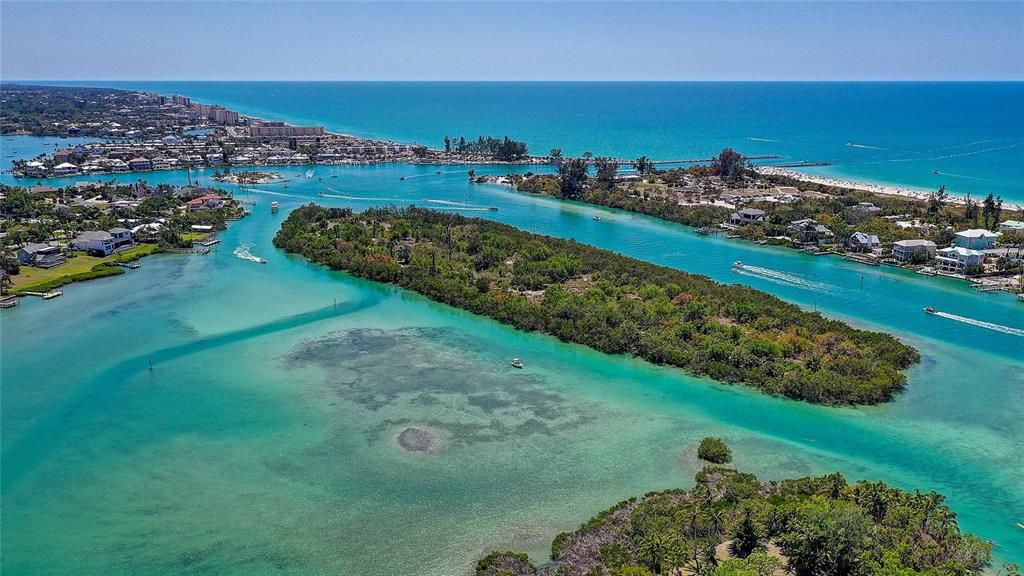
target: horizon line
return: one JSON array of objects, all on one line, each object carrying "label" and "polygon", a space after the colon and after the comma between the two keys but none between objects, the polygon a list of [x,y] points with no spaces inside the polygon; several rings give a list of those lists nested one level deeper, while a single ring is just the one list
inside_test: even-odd
[{"label": "horizon line", "polygon": [[87,79],[0,79],[0,84],[11,83],[72,82],[77,83],[90,82],[269,82],[338,83],[642,83],[817,83],[1002,83],[1024,83],[1024,77],[1017,78],[957,79],[770,79],[488,79],[484,80],[478,79],[190,79],[186,78],[168,79],[103,79],[99,78]]}]

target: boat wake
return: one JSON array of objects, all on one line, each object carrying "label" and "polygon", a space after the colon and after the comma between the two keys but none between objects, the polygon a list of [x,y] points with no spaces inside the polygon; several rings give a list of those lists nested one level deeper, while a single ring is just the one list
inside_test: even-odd
[{"label": "boat wake", "polygon": [[878,150],[885,151],[888,149],[884,148],[870,145],[859,144],[851,142],[848,142],[846,145],[849,147],[865,149]]},{"label": "boat wake", "polygon": [[1015,148],[1021,144],[1019,143],[1015,143],[1010,145],[988,148],[967,152],[945,155],[934,158],[936,160],[976,155],[991,152]]},{"label": "boat wake", "polygon": [[780,140],[763,138],[753,137],[747,137],[746,140],[751,141],[762,142],[777,143],[781,143],[782,141]]},{"label": "boat wake", "polygon": [[263,263],[263,258],[254,255],[249,251],[255,245],[252,243],[243,243],[234,249],[233,253],[236,257],[258,263]]},{"label": "boat wake", "polygon": [[446,209],[454,211],[489,211],[489,208],[481,206],[473,205],[466,203],[454,201],[430,199],[424,199],[422,202],[441,205],[446,207]]},{"label": "boat wake", "polygon": [[743,275],[757,278],[781,285],[796,287],[816,292],[822,293],[833,294],[837,293],[837,288],[832,285],[807,279],[796,275],[761,267],[748,265],[744,264],[733,269],[735,272]]},{"label": "boat wake", "polygon": [[961,316],[944,312],[935,312],[934,315],[959,322],[1000,332],[1006,334],[1024,337],[1024,329],[1015,328]]},{"label": "boat wake", "polygon": [[302,196],[284,193],[257,189],[253,188],[246,188],[246,192],[252,192],[270,195],[276,196],[287,197],[302,198]]},{"label": "boat wake", "polygon": [[[338,194],[331,194],[321,193],[320,197],[332,198],[336,199],[360,201],[382,202],[380,201],[391,202],[400,201],[393,198],[377,197],[367,197]],[[327,189],[333,192],[340,192],[328,186]]]}]

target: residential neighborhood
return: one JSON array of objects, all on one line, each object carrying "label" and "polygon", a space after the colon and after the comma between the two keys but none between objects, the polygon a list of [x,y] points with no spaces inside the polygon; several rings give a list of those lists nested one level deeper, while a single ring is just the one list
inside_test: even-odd
[{"label": "residential neighborhood", "polygon": [[248,211],[226,191],[198,186],[149,185],[143,181],[127,184],[89,181],[61,187],[39,186],[29,188],[0,185],[0,288],[15,293],[48,293],[61,284],[122,273],[120,266],[135,268],[134,260],[157,251],[201,253],[215,240],[213,235],[230,221],[245,216]]}]

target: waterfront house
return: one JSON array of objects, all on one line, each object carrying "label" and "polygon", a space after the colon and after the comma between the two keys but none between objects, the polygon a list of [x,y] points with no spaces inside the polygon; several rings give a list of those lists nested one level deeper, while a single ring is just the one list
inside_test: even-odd
[{"label": "waterfront house", "polygon": [[983,229],[971,229],[955,233],[955,246],[975,250],[980,250],[992,247],[997,237],[996,233]]},{"label": "waterfront house", "polygon": [[764,221],[765,213],[763,210],[752,208],[744,208],[730,215],[730,224],[738,226],[744,226],[750,224],[760,223]]},{"label": "waterfront house", "polygon": [[916,253],[924,253],[927,261],[934,258],[937,252],[935,243],[929,240],[919,239],[913,239],[911,240],[901,240],[893,243],[893,256],[896,261],[900,263],[907,263],[911,261]]},{"label": "waterfront house", "polygon": [[79,169],[77,165],[67,162],[56,165],[53,170],[53,175],[59,177],[62,176],[66,176],[75,175],[79,174]]},{"label": "waterfront house", "polygon": [[980,251],[959,246],[955,246],[938,250],[936,258],[936,268],[940,271],[955,274],[964,274],[968,268],[975,266],[979,266],[983,263],[984,253]]},{"label": "waterfront house", "polygon": [[999,224],[999,231],[1002,232],[1015,231],[1020,232],[1024,232],[1024,221],[1011,220],[1007,220]]},{"label": "waterfront house", "polygon": [[187,204],[189,211],[197,211],[211,209],[217,209],[223,207],[223,200],[218,194],[207,194],[189,201]]},{"label": "waterfront house", "polygon": [[147,171],[153,168],[152,162],[148,159],[144,157],[136,157],[128,161],[128,166],[131,171]]},{"label": "waterfront house", "polygon": [[35,266],[41,268],[52,268],[66,263],[67,259],[59,247],[41,243],[29,243],[17,250],[16,255],[19,263],[24,265]]},{"label": "waterfront house", "polygon": [[46,177],[48,173],[46,166],[42,162],[36,161],[29,161],[24,164],[24,174],[29,177]]},{"label": "waterfront house", "polygon": [[129,171],[129,167],[127,163],[119,159],[114,159],[110,161],[109,166],[110,171],[116,173],[126,173]]},{"label": "waterfront house", "polygon": [[788,230],[790,237],[795,241],[799,243],[809,243],[818,244],[831,242],[834,237],[834,233],[826,227],[813,219],[802,219],[790,223]]},{"label": "waterfront house", "polygon": [[74,248],[96,256],[107,256],[113,253],[130,248],[135,245],[130,230],[118,227],[105,231],[87,231],[79,235],[73,242]]},{"label": "waterfront house", "polygon": [[75,152],[71,149],[64,149],[58,151],[54,153],[54,161],[57,163],[66,163],[70,161],[72,156]]},{"label": "waterfront house", "polygon": [[171,168],[171,165],[168,159],[163,157],[158,157],[151,161],[153,170],[167,170]]},{"label": "waterfront house", "polygon": [[859,252],[870,252],[880,246],[880,241],[877,235],[871,235],[861,232],[855,232],[847,241],[847,245],[851,250]]}]

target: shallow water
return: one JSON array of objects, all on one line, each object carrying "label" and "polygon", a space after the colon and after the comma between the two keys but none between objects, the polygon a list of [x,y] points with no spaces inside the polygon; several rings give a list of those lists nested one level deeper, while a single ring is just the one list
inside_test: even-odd
[{"label": "shallow water", "polygon": [[[64,297],[45,302],[32,299],[2,314],[3,567],[11,573],[464,574],[475,558],[494,548],[522,548],[543,560],[551,538],[623,498],[654,489],[691,484],[698,466],[693,449],[702,435],[720,435],[733,445],[737,465],[767,479],[840,470],[852,478],[869,478],[946,494],[965,527],[1000,543],[1001,558],[1024,559],[1024,544],[1014,523],[1024,520],[1024,380],[1021,363],[1024,338],[983,324],[1024,328],[1024,308],[1007,295],[976,294],[963,283],[695,235],[690,229],[630,214],[521,194],[503,187],[468,184],[461,172],[436,175],[431,167],[370,166],[286,171],[290,181],[237,195],[257,202],[252,216],[232,225],[209,257],[155,256],[120,277],[66,287]],[[309,201],[359,209],[382,203],[380,198],[441,208],[498,207],[481,215],[541,233],[561,235],[730,282],[743,282],[861,326],[892,331],[921,350],[924,361],[909,372],[910,386],[893,404],[861,409],[823,408],[775,398],[514,330],[408,294],[323,269],[274,249],[270,240],[289,210]],[[396,438],[409,425],[435,432],[437,448],[427,453],[403,451]],[[735,259],[754,266],[751,277],[729,271]],[[238,246],[269,261],[265,266],[236,256]],[[975,324],[920,312],[927,304]],[[183,179],[180,173],[151,174],[151,181]],[[511,357],[524,358],[524,371],[508,366]],[[270,214],[271,199],[282,204],[280,213]]]}]

